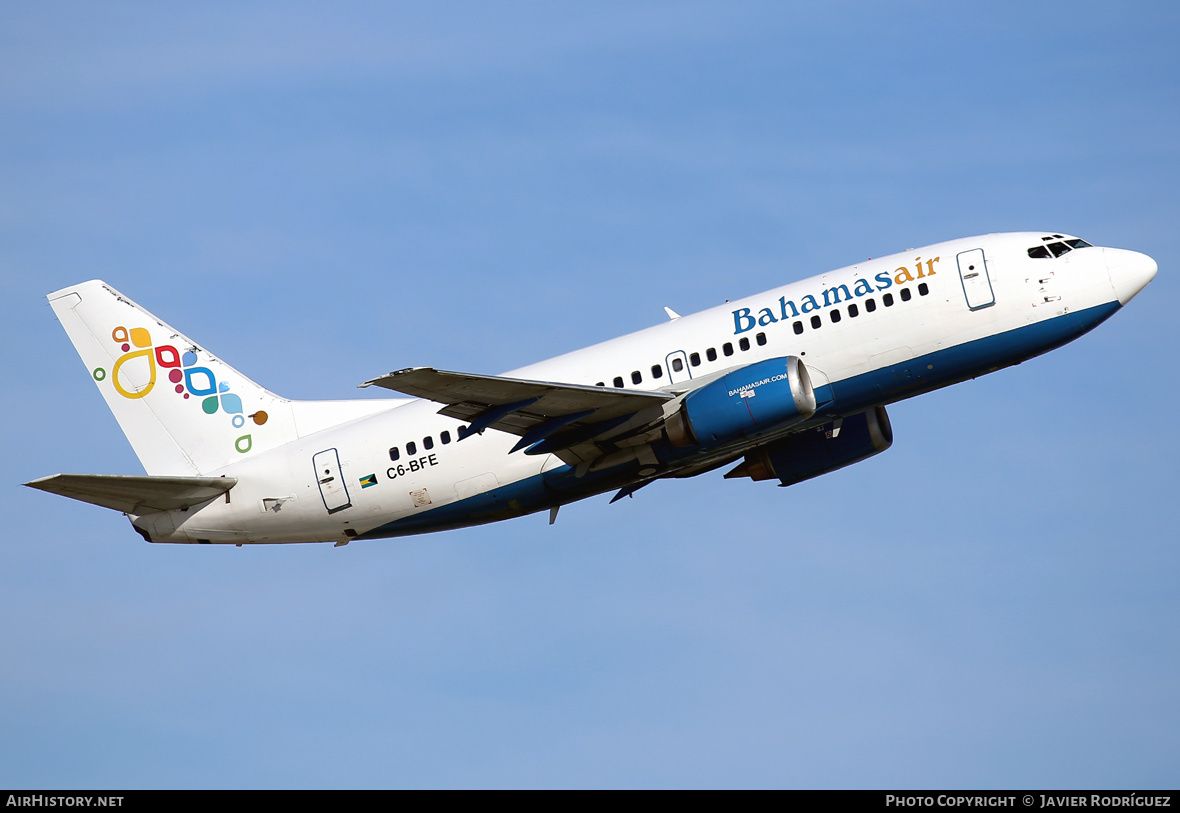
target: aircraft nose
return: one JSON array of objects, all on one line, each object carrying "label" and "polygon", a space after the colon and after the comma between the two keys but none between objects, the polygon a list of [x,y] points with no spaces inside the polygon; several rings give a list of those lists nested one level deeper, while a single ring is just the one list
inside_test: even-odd
[{"label": "aircraft nose", "polygon": [[1144,288],[1156,275],[1158,268],[1157,263],[1150,256],[1137,252],[1122,249],[1104,248],[1104,254],[1110,280],[1120,304],[1124,305]]}]

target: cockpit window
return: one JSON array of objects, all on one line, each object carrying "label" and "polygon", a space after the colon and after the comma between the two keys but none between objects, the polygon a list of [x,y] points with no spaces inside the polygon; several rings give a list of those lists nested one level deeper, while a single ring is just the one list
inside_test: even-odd
[{"label": "cockpit window", "polygon": [[[1029,248],[1027,252],[1030,258],[1042,258],[1059,257],[1074,249],[1093,247],[1083,239],[1069,238],[1047,243],[1049,245],[1039,245]],[[1042,238],[1045,241],[1052,241],[1055,237],[1060,238],[1061,234]]]}]

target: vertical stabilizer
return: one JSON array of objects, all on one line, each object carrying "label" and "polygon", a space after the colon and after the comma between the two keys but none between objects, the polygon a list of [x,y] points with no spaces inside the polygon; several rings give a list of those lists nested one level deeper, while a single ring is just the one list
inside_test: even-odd
[{"label": "vertical stabilizer", "polygon": [[333,402],[291,402],[264,389],[103,282],[95,280],[66,288],[47,296],[54,311],[148,474],[155,475],[201,475],[293,440],[310,429],[308,416],[318,416],[316,429],[390,407],[388,402],[340,402],[339,420],[319,418]]}]

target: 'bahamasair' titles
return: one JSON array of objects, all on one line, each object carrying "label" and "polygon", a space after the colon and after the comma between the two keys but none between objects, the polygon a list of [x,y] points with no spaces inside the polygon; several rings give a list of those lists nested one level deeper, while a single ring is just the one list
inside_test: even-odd
[{"label": "'bahamasair' titles", "polygon": [[776,308],[766,307],[753,314],[751,308],[740,308],[733,311],[735,336],[759,326],[765,326],[792,318],[860,297],[886,290],[894,285],[900,285],[935,275],[934,265],[941,260],[939,256],[925,261],[918,257],[914,261],[913,270],[905,266],[898,267],[892,272],[880,272],[872,280],[865,278],[857,279],[851,288],[846,284],[838,284],[822,291],[822,305],[816,295],[806,294],[799,301],[798,307],[795,301],[780,297]]}]

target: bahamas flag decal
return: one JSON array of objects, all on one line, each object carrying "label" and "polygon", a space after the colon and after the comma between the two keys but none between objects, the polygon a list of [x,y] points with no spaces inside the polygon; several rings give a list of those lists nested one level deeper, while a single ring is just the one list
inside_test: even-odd
[{"label": "bahamas flag decal", "polygon": [[359,481],[362,489],[377,485],[377,479],[375,474],[372,474],[361,477]]}]

